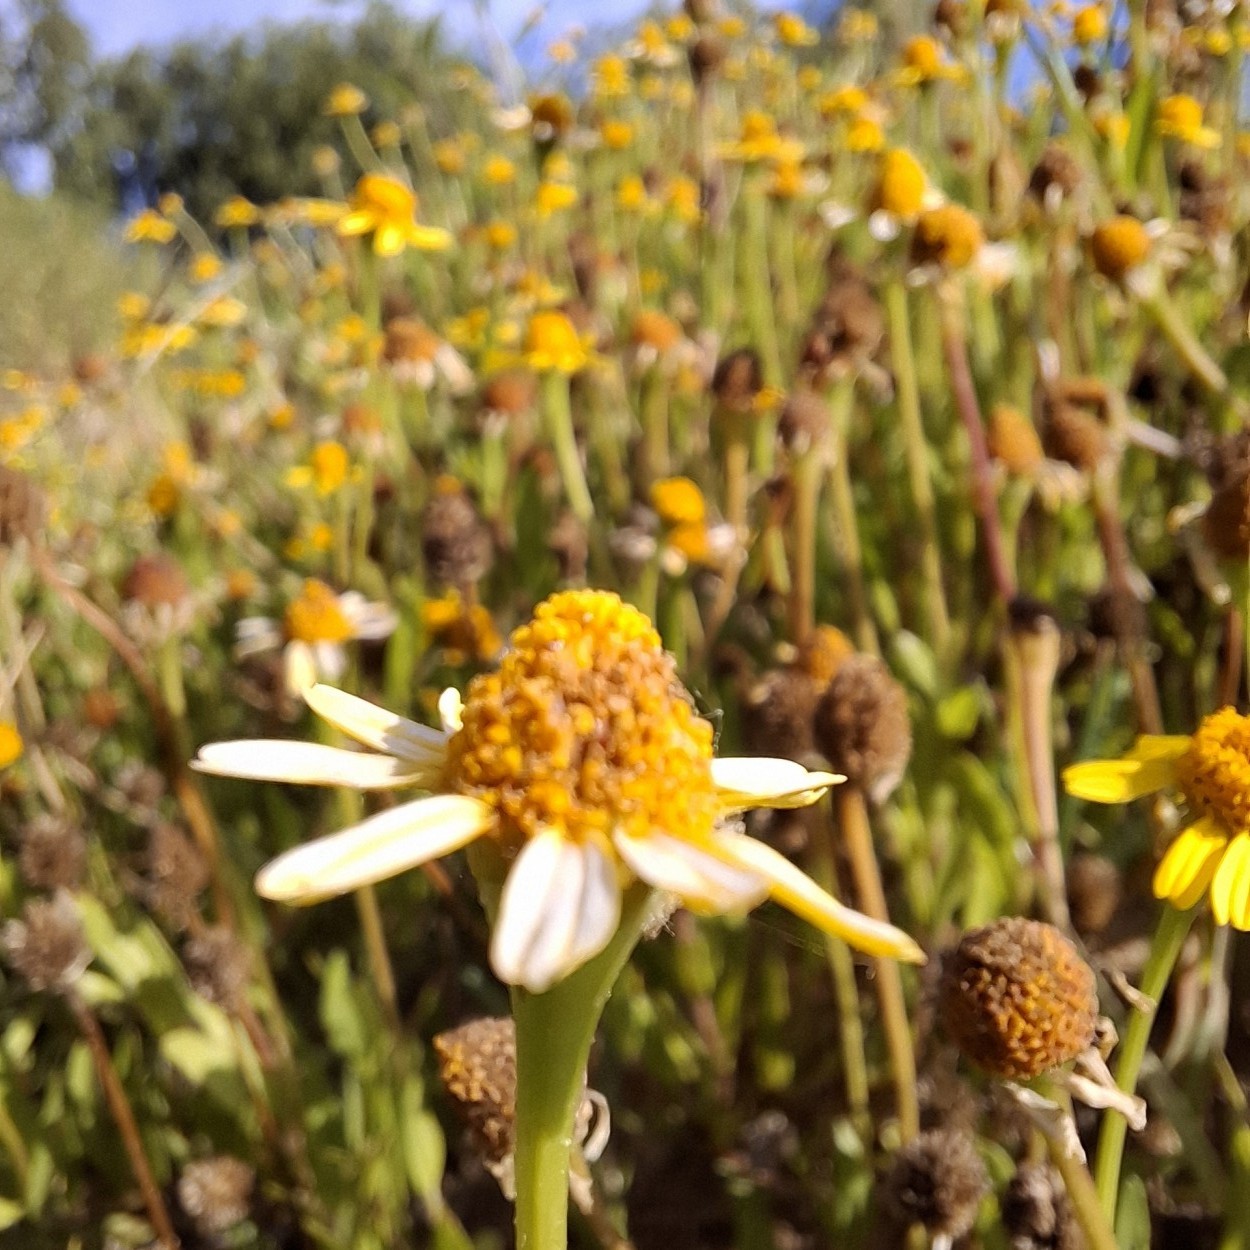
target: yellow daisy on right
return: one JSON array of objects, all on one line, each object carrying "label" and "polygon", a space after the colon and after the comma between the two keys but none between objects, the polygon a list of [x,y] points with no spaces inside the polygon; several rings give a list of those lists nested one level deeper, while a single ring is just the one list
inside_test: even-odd
[{"label": "yellow daisy on right", "polygon": [[1152,886],[1156,896],[1183,911],[1192,907],[1208,892],[1216,922],[1250,931],[1250,718],[1228,706],[1204,718],[1191,736],[1142,735],[1121,759],[1084,761],[1065,769],[1062,780],[1069,795],[1098,803],[1124,803],[1168,789],[1180,792],[1190,820],[1168,847],[1155,872]]}]

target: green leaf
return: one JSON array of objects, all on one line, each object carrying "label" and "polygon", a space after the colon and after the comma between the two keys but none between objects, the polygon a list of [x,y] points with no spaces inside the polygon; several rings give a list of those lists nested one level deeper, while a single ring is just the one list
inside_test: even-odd
[{"label": "green leaf", "polygon": [[928,698],[935,699],[941,682],[935,656],[926,643],[916,635],[906,631],[900,631],[893,637],[890,655],[891,663],[902,681]]},{"label": "green leaf", "polygon": [[424,1105],[420,1086],[410,1080],[405,1082],[401,1097],[402,1103],[401,1131],[406,1170],[411,1188],[426,1202],[437,1206],[441,1201],[441,1186],[446,1160],[446,1149],[444,1135],[437,1119]]},{"label": "green leaf", "polygon": [[936,710],[936,722],[943,736],[954,741],[964,741],[971,737],[978,725],[984,703],[983,691],[977,686],[963,686],[939,700]]},{"label": "green leaf", "polygon": [[1122,1181],[1116,1221],[1115,1234],[1120,1250],[1150,1250],[1151,1240],[1151,1222],[1149,1204],[1145,1183],[1139,1176],[1129,1175]]},{"label": "green leaf", "polygon": [[365,1054],[369,1045],[369,1034],[362,1019],[357,999],[353,992],[350,965],[346,951],[336,950],[328,955],[323,968],[320,997],[320,1016],[331,1047],[337,1054],[349,1058],[359,1058]]}]

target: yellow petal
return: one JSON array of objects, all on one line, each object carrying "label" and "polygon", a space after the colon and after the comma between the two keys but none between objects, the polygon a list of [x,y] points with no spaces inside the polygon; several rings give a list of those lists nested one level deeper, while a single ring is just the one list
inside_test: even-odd
[{"label": "yellow petal", "polygon": [[1173,760],[1180,758],[1190,747],[1192,740],[1191,735],[1141,735],[1136,740],[1130,751],[1125,754],[1127,759],[1143,761],[1168,759]]},{"label": "yellow petal", "polygon": [[391,257],[399,254],[404,250],[406,243],[406,232],[404,226],[391,222],[379,224],[374,236],[373,247],[375,254],[385,257]]},{"label": "yellow petal", "polygon": [[1185,829],[1171,843],[1154,874],[1153,891],[1156,897],[1166,900],[1179,910],[1187,910],[1198,902],[1210,884],[1228,843],[1228,837],[1213,820],[1204,819]]},{"label": "yellow petal", "polygon": [[452,234],[447,230],[437,227],[414,225],[408,229],[408,243],[419,250],[445,250],[451,247],[453,240]]},{"label": "yellow petal", "polygon": [[1250,930],[1250,834],[1241,833],[1229,843],[1215,871],[1210,890],[1213,914],[1218,924],[1230,924],[1238,930]]},{"label": "yellow petal", "polygon": [[1161,790],[1175,782],[1174,756],[1165,758],[1101,760],[1086,761],[1069,766],[1063,773],[1063,785],[1067,792],[1078,799],[1107,804],[1126,803]]}]

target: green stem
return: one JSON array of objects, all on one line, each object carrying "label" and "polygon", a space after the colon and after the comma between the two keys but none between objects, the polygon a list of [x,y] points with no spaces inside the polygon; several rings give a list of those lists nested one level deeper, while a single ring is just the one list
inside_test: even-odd
[{"label": "green stem", "polygon": [[586,481],[574,430],[567,375],[551,370],[544,375],[542,383],[542,412],[547,434],[553,448],[570,506],[575,516],[589,529],[594,517],[595,507]]},{"label": "green stem", "polygon": [[1218,365],[1205,350],[1161,283],[1155,293],[1143,301],[1143,306],[1165,338],[1198,382],[1213,395],[1222,396],[1228,393],[1228,380]]},{"label": "green stem", "polygon": [[583,1094],[589,1050],[604,1005],[651,912],[651,891],[636,886],[625,898],[621,923],[614,938],[598,956],[542,994],[533,994],[519,987],[513,989],[513,1013],[515,1017],[517,1082],[515,1132],[516,1250],[565,1250],[567,1239],[569,1169],[574,1119]]},{"label": "green stem", "polygon": [[[1181,911],[1166,903],[1152,944],[1139,989],[1144,1004],[1131,1015],[1119,1052],[1115,1075],[1118,1088],[1129,1096],[1134,1094],[1160,998],[1167,986],[1196,914],[1196,909]],[[1110,1110],[1104,1117],[1096,1155],[1094,1173],[1098,1196],[1109,1223],[1114,1224],[1127,1123],[1121,1114]]]}]

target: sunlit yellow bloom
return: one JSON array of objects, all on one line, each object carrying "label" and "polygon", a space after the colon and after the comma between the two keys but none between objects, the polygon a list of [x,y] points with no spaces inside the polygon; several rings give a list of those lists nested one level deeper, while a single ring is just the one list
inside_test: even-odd
[{"label": "sunlit yellow bloom", "polygon": [[206,283],[217,277],[221,273],[223,266],[221,259],[216,254],[209,252],[202,252],[194,256],[188,268],[188,277],[194,283]]},{"label": "sunlit yellow bloom", "polygon": [[667,187],[666,196],[667,207],[681,220],[691,224],[699,221],[702,215],[700,187],[695,180],[684,176],[677,176],[670,180]]},{"label": "sunlit yellow bloom", "polygon": [[1220,142],[1219,134],[1214,128],[1203,125],[1203,108],[1198,100],[1188,94],[1172,94],[1159,102],[1155,124],[1160,134],[1203,148],[1215,148]]},{"label": "sunlit yellow bloom", "polygon": [[516,171],[514,163],[503,155],[493,155],[488,157],[483,166],[483,178],[492,185],[506,185],[515,181]]},{"label": "sunlit yellow bloom", "polygon": [[819,40],[819,33],[810,26],[797,14],[790,12],[779,12],[773,18],[774,28],[778,38],[782,43],[792,47],[798,47],[815,45]]},{"label": "sunlit yellow bloom", "polygon": [[20,759],[24,751],[24,744],[20,733],[12,722],[0,720],[0,769],[7,768]]},{"label": "sunlit yellow bloom", "polygon": [[446,174],[453,175],[462,173],[466,166],[466,154],[465,147],[459,139],[450,138],[439,141],[433,145],[433,155],[440,171]]},{"label": "sunlit yellow bloom", "polygon": [[573,184],[545,180],[540,183],[536,191],[534,206],[538,216],[545,218],[573,207],[578,202],[579,192]]},{"label": "sunlit yellow bloom", "polygon": [[419,225],[414,218],[419,203],[414,193],[397,179],[388,175],[371,173],[360,178],[353,193],[350,211],[337,222],[337,231],[342,236],[373,235],[373,250],[379,256],[395,256],[410,246],[420,250],[443,250],[452,244],[452,236],[444,229]]},{"label": "sunlit yellow bloom", "polygon": [[604,55],[595,62],[592,73],[592,80],[595,94],[601,98],[619,97],[628,95],[630,90],[630,68],[623,58],[613,55]]},{"label": "sunlit yellow bloom", "polygon": [[552,371],[569,374],[578,373],[590,363],[591,354],[587,343],[567,315],[557,310],[546,310],[533,313],[526,327],[524,343],[524,357],[526,365],[538,372]]},{"label": "sunlit yellow bloom", "polygon": [[862,88],[852,84],[844,84],[825,93],[818,102],[818,107],[823,117],[830,118],[840,115],[859,115],[869,103],[869,97]]},{"label": "sunlit yellow bloom", "polygon": [[316,197],[287,197],[267,211],[280,223],[310,226],[316,228],[336,227],[344,220],[348,211],[344,205],[337,201]]},{"label": "sunlit yellow bloom", "polygon": [[689,16],[684,13],[676,13],[667,20],[665,27],[668,37],[675,42],[686,42],[697,34],[695,25]]},{"label": "sunlit yellow bloom", "polygon": [[760,110],[751,110],[743,116],[739,137],[736,141],[720,145],[720,154],[726,159],[749,163],[787,159],[801,159],[803,154],[802,143],[779,134],[772,116]]},{"label": "sunlit yellow bloom", "polygon": [[312,485],[319,496],[326,496],[338,490],[347,480],[350,469],[350,462],[347,450],[342,444],[331,439],[317,444],[311,453],[308,462],[288,470],[285,479],[288,486],[299,488]]},{"label": "sunlit yellow bloom", "polygon": [[902,50],[900,67],[895,76],[895,80],[902,85],[922,85],[945,79],[958,79],[963,77],[963,69],[947,61],[940,43],[931,36],[917,35],[907,41]]},{"label": "sunlit yellow bloom", "polygon": [[625,212],[642,212],[655,206],[649,195],[644,180],[637,174],[626,176],[617,186],[615,199],[618,206]]},{"label": "sunlit yellow bloom", "polygon": [[629,147],[634,138],[634,127],[627,121],[608,119],[601,124],[599,133],[603,145],[610,150],[623,150]]},{"label": "sunlit yellow bloom", "polygon": [[201,325],[218,328],[231,327],[241,324],[247,314],[247,306],[240,300],[231,296],[221,295],[214,299],[201,310],[198,320]]},{"label": "sunlit yellow bloom", "polygon": [[878,171],[878,178],[870,198],[870,210],[883,212],[902,221],[913,221],[923,207],[928,184],[924,170],[917,159],[906,149],[894,148],[881,153]]},{"label": "sunlit yellow bloom", "polygon": [[1087,46],[1106,38],[1108,30],[1107,14],[1101,4],[1091,4],[1082,8],[1074,14],[1072,21],[1072,41],[1079,46]]},{"label": "sunlit yellow bloom", "polygon": [[349,83],[340,83],[334,87],[324,104],[323,111],[326,115],[343,117],[357,115],[365,111],[369,103],[368,98],[361,89]]},{"label": "sunlit yellow bloom", "polygon": [[146,209],[131,219],[126,228],[125,237],[128,242],[150,242],[163,245],[172,242],[178,233],[176,225],[154,210]]},{"label": "sunlit yellow bloom", "polygon": [[885,144],[885,134],[881,125],[870,116],[859,116],[846,129],[844,144],[848,152],[868,153],[883,151]]},{"label": "sunlit yellow bloom", "polygon": [[203,748],[196,768],[221,775],[381,790],[416,787],[432,795],[385,810],[348,830],[293,849],[263,868],[255,884],[265,897],[303,904],[345,893],[488,839],[506,876],[491,934],[490,963],[503,982],[542,992],[588,961],[609,943],[620,922],[623,889],[636,881],[670,894],[698,913],[741,913],[770,897],[820,929],[869,953],[920,962],[924,955],[910,937],[838,904],[778,852],[738,831],[726,818],[749,807],[806,807],[842,778],[781,760],[714,760],[712,724],[699,717],[648,619],[606,591],[574,591],[552,596],[512,636],[498,670],[472,679],[463,702],[453,689],[438,700],[442,730],[433,730],[328,686],[309,687],[304,696],[314,712],[367,749],[361,752],[302,742],[224,742]]},{"label": "sunlit yellow bloom", "polygon": [[1203,719],[1192,736],[1142,736],[1122,759],[1088,761],[1070,766],[1063,774],[1065,788],[1076,797],[1097,803],[1120,804],[1167,789],[1178,791],[1185,801],[1189,823],[1173,840],[1155,871],[1154,894],[1182,911],[1192,907],[1207,893],[1217,922],[1250,931],[1250,719],[1229,706]]},{"label": "sunlit yellow bloom", "polygon": [[444,597],[427,599],[422,605],[421,614],[422,624],[433,642],[444,649],[444,658],[449,664],[458,665],[468,662],[485,663],[495,659],[502,647],[502,641],[489,611],[483,604],[466,604],[458,592],[453,591]]},{"label": "sunlit yellow bloom", "polygon": [[663,523],[671,526],[702,523],[706,519],[707,511],[704,497],[697,484],[687,477],[673,477],[657,481],[652,485],[650,494],[652,507]]},{"label": "sunlit yellow bloom", "polygon": [[484,230],[484,236],[488,245],[496,251],[503,251],[509,249],[517,242],[517,228],[510,222],[502,220],[496,220],[487,224]]},{"label": "sunlit yellow bloom", "polygon": [[229,198],[217,209],[214,218],[215,224],[221,228],[245,228],[255,225],[260,221],[261,215],[257,206],[243,196],[236,195]]},{"label": "sunlit yellow bloom", "polygon": [[1090,236],[1090,249],[1091,257],[1098,272],[1112,281],[1121,282],[1147,260],[1152,248],[1151,236],[1139,219],[1122,213],[1098,223]]}]

